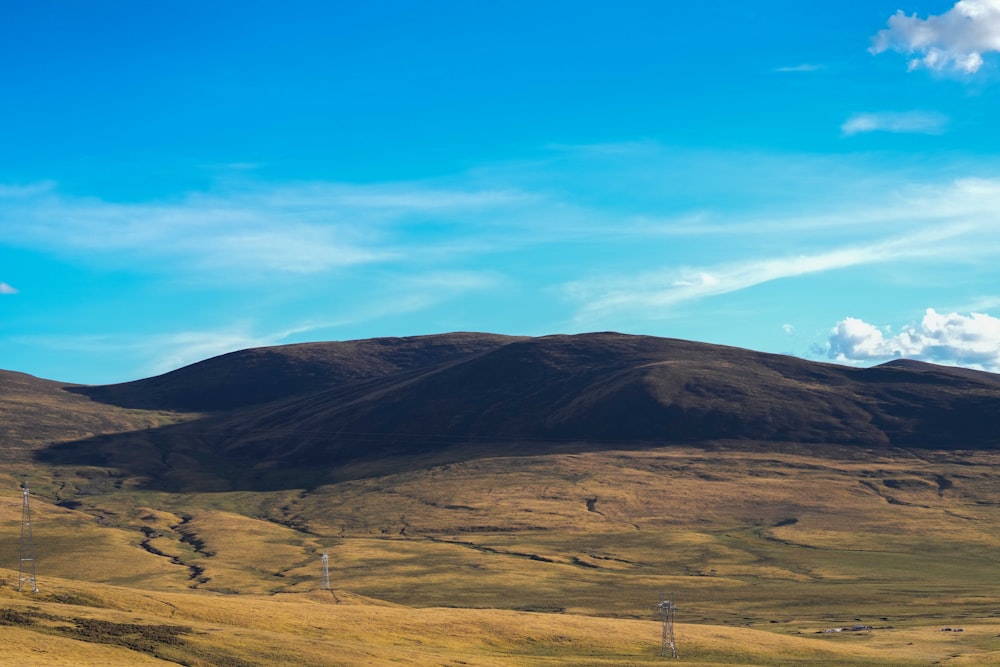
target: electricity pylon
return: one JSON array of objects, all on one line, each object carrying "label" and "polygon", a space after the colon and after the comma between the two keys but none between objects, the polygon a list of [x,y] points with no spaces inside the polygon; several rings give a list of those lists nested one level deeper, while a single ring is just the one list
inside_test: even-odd
[{"label": "electricity pylon", "polygon": [[28,481],[23,481],[22,486],[23,493],[22,520],[20,543],[20,550],[18,591],[22,591],[26,586],[30,587],[31,592],[38,593],[35,568],[33,542],[30,515]]},{"label": "electricity pylon", "polygon": [[329,557],[327,552],[323,552],[321,559],[322,559],[322,579],[321,590],[331,590],[329,571]]},{"label": "electricity pylon", "polygon": [[661,656],[666,657],[669,647],[670,655],[674,658],[678,658],[674,635],[674,620],[675,608],[672,593],[668,599],[662,591],[660,594],[660,601],[657,607],[660,613],[662,624],[662,645]]}]

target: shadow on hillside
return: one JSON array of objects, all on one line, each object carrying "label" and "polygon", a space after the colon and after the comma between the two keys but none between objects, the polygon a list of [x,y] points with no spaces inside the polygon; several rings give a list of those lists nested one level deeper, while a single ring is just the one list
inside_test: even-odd
[{"label": "shadow on hillside", "polygon": [[872,410],[867,421],[834,414],[802,414],[794,429],[781,422],[752,419],[745,415],[682,415],[674,417],[670,428],[660,428],[655,421],[631,433],[623,430],[618,437],[608,428],[618,422],[612,419],[601,427],[547,432],[525,428],[523,437],[496,429],[472,429],[449,432],[403,421],[397,424],[382,422],[383,431],[348,432],[344,427],[289,431],[264,428],[260,422],[243,429],[244,421],[227,416],[205,417],[189,422],[50,445],[34,454],[37,461],[49,465],[102,467],[130,479],[130,486],[170,492],[264,491],[311,488],[324,484],[397,473],[488,457],[529,456],[611,450],[638,450],[672,445],[701,446],[705,443],[736,442],[760,452],[797,443],[805,451],[850,445],[860,450],[904,448],[947,450],[996,449],[1000,443],[1000,413],[997,399],[991,396],[968,396],[963,400],[929,400],[905,388],[883,393],[882,410]]},{"label": "shadow on hillside", "polygon": [[208,443],[199,435],[197,422],[54,444],[35,453],[38,461],[48,465],[104,468],[124,486],[146,490],[174,493],[199,493],[312,489],[322,485],[421,470],[487,458],[511,458],[616,451],[638,451],[676,447],[693,448],[709,452],[745,452],[814,455],[846,460],[863,460],[873,455],[921,448],[829,443],[808,443],[725,438],[712,440],[667,442],[663,440],[493,440],[468,438],[420,444],[386,434],[360,441],[349,437],[333,443],[321,454],[314,450],[286,452],[285,457],[273,458],[273,446],[267,445],[258,449],[239,447],[239,455],[230,455],[216,443]]},{"label": "shadow on hillside", "polygon": [[35,453],[35,460],[45,465],[107,468],[116,477],[128,479],[132,488],[169,492],[267,491],[312,487],[323,482],[324,471],[317,467],[277,467],[266,461],[241,460],[225,456],[205,445],[193,426],[196,422],[124,433],[96,436],[91,438],[53,444]]},{"label": "shadow on hillside", "polygon": [[[535,339],[502,345],[474,336],[456,349],[453,343],[425,358],[423,340],[393,356],[399,341],[370,342],[367,355],[331,357],[317,367],[316,359],[243,353],[129,385],[77,390],[97,400],[132,406],[185,407],[204,416],[195,420],[154,429],[100,436],[51,446],[36,455],[45,464],[109,467],[143,488],[171,491],[290,490],[482,458],[654,447],[733,441],[765,451],[795,443],[811,449],[845,446],[867,449],[913,448],[966,450],[1000,448],[1000,376],[902,361],[870,369],[857,369],[714,346],[610,334]],[[481,349],[496,349],[475,355],[466,347],[470,340]],[[335,348],[307,346],[296,351],[329,351]]]},{"label": "shadow on hillside", "polygon": [[553,440],[539,441],[502,441],[471,438],[419,445],[408,439],[384,435],[362,439],[346,438],[333,443],[324,451],[288,451],[284,457],[272,458],[273,446],[269,445],[258,450],[243,446],[233,452],[220,451],[197,435],[196,422],[140,431],[102,436],[54,444],[35,453],[36,461],[48,465],[105,468],[134,488],[175,493],[249,491],[273,491],[314,488],[321,485],[419,470],[478,459],[583,453],[596,451],[646,449],[665,446],[662,442],[607,441],[587,442]]}]

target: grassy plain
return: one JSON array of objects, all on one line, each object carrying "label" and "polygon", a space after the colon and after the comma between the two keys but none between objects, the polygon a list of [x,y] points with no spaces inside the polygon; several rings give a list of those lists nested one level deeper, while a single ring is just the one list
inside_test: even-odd
[{"label": "grassy plain", "polygon": [[[679,665],[865,665],[988,664],[1000,662],[1000,578],[995,561],[1000,541],[1000,454],[786,448],[784,453],[720,444],[708,449],[682,448],[484,459],[306,489],[265,492],[173,494],[143,490],[142,480],[101,468],[37,466],[23,461],[16,473],[30,475],[39,594],[17,593],[17,572],[0,570],[0,664],[228,664],[627,665],[662,664],[655,607],[660,590],[672,592],[677,602]],[[22,501],[14,475],[0,475],[0,565],[16,565]],[[320,553],[328,551],[334,592],[320,591]],[[832,634],[822,630],[856,625],[872,628]]]}]

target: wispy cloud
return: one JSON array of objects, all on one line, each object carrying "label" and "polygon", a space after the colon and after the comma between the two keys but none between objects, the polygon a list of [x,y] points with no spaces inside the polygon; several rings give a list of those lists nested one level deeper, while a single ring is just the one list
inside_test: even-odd
[{"label": "wispy cloud", "polygon": [[17,294],[19,291],[15,288],[9,284],[5,282],[0,282],[0,295],[8,295]]},{"label": "wispy cloud", "polygon": [[640,311],[653,319],[668,316],[670,306],[746,289],[761,284],[782,279],[870,264],[939,256],[942,251],[941,242],[957,234],[956,230],[929,230],[912,235],[861,246],[848,247],[817,254],[753,259],[733,264],[706,267],[671,269],[622,278],[600,279],[573,282],[565,286],[565,293],[572,299],[582,303],[577,321],[598,321],[614,314]]},{"label": "wispy cloud", "polygon": [[774,69],[775,72],[786,73],[806,73],[819,71],[825,68],[822,65],[807,63],[790,66],[782,66]]},{"label": "wispy cloud", "polygon": [[1000,260],[1000,232],[993,221],[1000,202],[1000,181],[987,179],[962,179],[946,185],[912,185],[884,194],[874,201],[844,204],[837,210],[813,216],[801,215],[763,219],[757,214],[733,220],[721,226],[729,236],[759,239],[762,232],[795,233],[803,246],[814,244],[829,248],[814,253],[783,256],[760,250],[747,250],[742,260],[696,265],[678,265],[675,258],[664,258],[665,268],[568,281],[561,294],[578,305],[577,323],[593,324],[624,316],[654,319],[669,317],[677,306],[743,290],[772,281],[859,267],[920,262],[921,266],[980,263]]},{"label": "wispy cloud", "polygon": [[34,196],[51,191],[55,188],[55,183],[51,181],[43,181],[43,182],[24,184],[4,184],[0,183],[0,198],[8,198],[29,197]]},{"label": "wispy cloud", "polygon": [[876,132],[929,134],[940,134],[945,131],[948,118],[942,114],[917,111],[895,112],[861,113],[853,115],[841,125],[841,130],[845,135],[849,136],[861,133]]},{"label": "wispy cloud", "polygon": [[955,310],[977,312],[985,312],[1000,309],[1000,295],[992,295],[990,296],[983,296],[976,298],[965,304],[961,308],[953,309]]},{"label": "wispy cloud", "polygon": [[283,327],[274,329],[248,319],[211,328],[142,333],[75,334],[71,336],[45,335],[18,338],[16,342],[57,352],[85,353],[97,356],[133,360],[134,377],[103,377],[102,382],[115,382],[161,374],[212,357],[243,349],[284,344],[302,340],[303,336],[323,332],[322,338],[330,339],[330,332],[388,317],[398,317],[423,310],[466,294],[493,290],[503,287],[505,278],[489,271],[434,271],[400,278],[377,290],[369,290],[371,297],[358,303],[336,308],[317,317],[302,319]]},{"label": "wispy cloud", "polygon": [[84,353],[107,357],[113,355],[117,358],[134,360],[135,378],[105,378],[100,381],[114,382],[161,374],[215,356],[242,349],[281,344],[297,333],[312,330],[309,325],[265,333],[255,332],[249,323],[236,323],[213,329],[170,331],[141,335],[119,334],[99,334],[64,336],[50,335],[17,340],[21,343],[26,343],[56,352]]},{"label": "wispy cloud", "polygon": [[152,361],[147,367],[149,375],[158,375],[209,358],[237,350],[283,343],[284,337],[280,335],[256,336],[237,330],[223,330],[221,331],[187,331],[155,335],[142,341],[143,357]]},{"label": "wispy cloud", "polygon": [[402,287],[408,289],[414,288],[422,290],[431,289],[436,290],[444,294],[458,292],[477,291],[483,289],[492,289],[502,284],[504,278],[492,272],[456,271],[440,271],[412,276],[402,282]]},{"label": "wispy cloud", "polygon": [[387,262],[409,255],[415,234],[405,243],[399,241],[399,231],[414,226],[459,224],[464,217],[480,217],[483,211],[500,212],[522,201],[517,192],[489,190],[452,190],[428,186],[387,184],[376,186],[315,183],[290,186],[264,186],[251,190],[191,194],[177,201],[160,203],[119,203],[63,196],[51,187],[26,187],[10,192],[0,206],[0,229],[4,229],[3,241],[105,263],[135,265],[143,270],[221,276],[262,276],[273,273],[314,274],[346,267]]},{"label": "wispy cloud", "polygon": [[[865,162],[866,158],[676,150],[647,141],[633,144],[561,147],[548,152],[546,165],[490,165],[440,181],[378,184],[306,183],[192,193],[167,202],[121,203],[67,196],[49,186],[0,200],[0,243],[32,249],[58,260],[112,271],[121,267],[155,285],[181,317],[186,298],[213,291],[235,296],[233,307],[212,293],[220,313],[200,307],[197,330],[162,334],[158,348],[142,348],[157,372],[239,347],[290,342],[260,323],[279,318],[299,333],[322,332],[325,338],[372,332],[385,323],[458,321],[467,312],[479,317],[460,325],[476,327],[490,298],[509,305],[510,294],[536,294],[530,305],[556,327],[656,329],[664,318],[686,313],[691,317],[715,298],[765,284],[833,272],[856,285],[864,267],[877,267],[903,282],[932,266],[950,269],[961,264],[985,275],[1000,263],[1000,228],[994,223],[1000,206],[1000,178],[934,179],[934,172]],[[221,324],[243,318],[248,323],[236,328]],[[260,304],[240,301],[252,293]]]},{"label": "wispy cloud", "polygon": [[897,334],[891,334],[888,327],[878,327],[856,318],[845,318],[836,324],[828,341],[826,352],[828,358],[843,362],[860,362],[883,361],[896,358],[905,358],[974,367],[1000,372],[1000,320],[987,314],[974,312],[967,316],[954,312],[944,315],[929,307],[920,322],[908,324]]},{"label": "wispy cloud", "polygon": [[914,56],[908,62],[908,70],[923,68],[936,71],[948,71],[969,74],[977,72],[984,63],[983,54],[1000,51],[1000,0],[961,0],[946,12],[921,19],[914,15],[908,16],[901,10],[888,19],[888,27],[877,33],[872,42],[871,53],[876,54],[891,50]]}]

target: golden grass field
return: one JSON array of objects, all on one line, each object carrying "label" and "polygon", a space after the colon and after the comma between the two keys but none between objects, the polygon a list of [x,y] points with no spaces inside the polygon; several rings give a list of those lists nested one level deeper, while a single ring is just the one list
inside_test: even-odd
[{"label": "golden grass field", "polygon": [[[1000,454],[838,450],[758,452],[741,445],[708,449],[682,448],[483,459],[308,489],[262,492],[175,494],[142,490],[142,480],[99,468],[35,465],[21,458],[0,478],[0,579],[0,664],[373,665],[929,665],[1000,664],[1000,577],[996,563],[1000,536]],[[16,592],[22,477],[29,477],[39,593]],[[655,609],[660,591],[673,592],[678,607],[676,633],[679,659],[659,657],[661,627]],[[321,552],[328,551],[333,591],[321,591]],[[822,630],[859,624],[873,628],[833,634]]]}]

